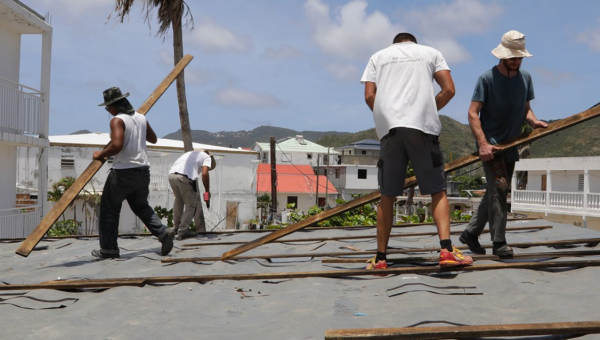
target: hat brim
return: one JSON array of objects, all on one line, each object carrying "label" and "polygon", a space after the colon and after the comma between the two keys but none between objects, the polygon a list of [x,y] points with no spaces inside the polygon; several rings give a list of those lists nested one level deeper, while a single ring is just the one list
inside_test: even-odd
[{"label": "hat brim", "polygon": [[127,92],[121,96],[113,99],[104,103],[98,104],[98,106],[105,106],[110,105],[116,102],[129,96],[131,94]]},{"label": "hat brim", "polygon": [[500,59],[521,58],[532,57],[533,55],[529,53],[526,49],[519,50],[506,48],[501,44],[491,51],[491,52],[494,56]]}]

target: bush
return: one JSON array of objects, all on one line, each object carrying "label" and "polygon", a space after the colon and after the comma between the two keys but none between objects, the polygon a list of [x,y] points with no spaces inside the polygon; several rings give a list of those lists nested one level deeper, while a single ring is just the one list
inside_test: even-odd
[{"label": "bush", "polygon": [[52,237],[59,236],[66,236],[79,235],[79,227],[81,226],[81,222],[71,219],[56,222],[48,231],[47,235]]}]

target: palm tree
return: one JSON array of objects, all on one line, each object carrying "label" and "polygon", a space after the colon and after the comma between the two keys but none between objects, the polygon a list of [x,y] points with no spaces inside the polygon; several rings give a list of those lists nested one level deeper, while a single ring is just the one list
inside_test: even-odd
[{"label": "palm tree", "polygon": [[[189,7],[184,0],[142,0],[145,13],[145,22],[149,23],[152,18],[153,10],[156,8],[158,12],[158,21],[160,25],[157,34],[164,39],[171,26],[173,30],[173,40],[174,62],[175,66],[183,57],[183,39],[182,35],[183,17],[190,18],[184,25],[191,24],[193,29],[193,19]],[[177,78],[176,84],[182,136],[185,151],[193,151],[187,104],[184,77],[184,71],[182,71]],[[114,10],[122,24],[126,16],[128,16],[135,0],[115,0],[115,6]]]}]

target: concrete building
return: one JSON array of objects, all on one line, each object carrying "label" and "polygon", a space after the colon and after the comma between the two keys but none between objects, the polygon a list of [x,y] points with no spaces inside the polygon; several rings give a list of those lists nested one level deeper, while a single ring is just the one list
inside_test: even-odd
[{"label": "concrete building", "polygon": [[[255,152],[243,150],[193,143],[194,149],[210,150],[216,158],[217,166],[210,174],[210,190],[212,195],[210,210],[203,205],[208,230],[234,229],[243,221],[253,218],[256,214],[256,190],[255,177],[258,164]],[[110,136],[106,133],[84,134],[60,136],[51,136],[48,154],[48,188],[66,176],[78,178],[91,162],[93,152],[102,148],[109,142]],[[183,152],[182,142],[177,140],[159,139],[156,144],[148,144],[148,154],[151,165],[151,178],[149,202],[152,207],[172,208],[174,198],[167,179],[168,172],[174,162]],[[84,234],[97,234],[98,203],[94,201],[93,196],[101,195],[105,180],[111,165],[110,158],[85,187],[76,205],[66,210],[65,217],[76,219],[82,223],[81,230]],[[37,184],[27,180],[37,171],[35,158],[31,157],[31,148],[19,148],[18,185],[22,191],[27,190],[37,195]],[[120,225],[120,233],[143,232],[143,225],[131,211],[127,204],[123,204]]]},{"label": "concrete building", "polygon": [[600,230],[600,157],[566,157],[562,158],[524,159],[517,161],[511,187],[511,207],[513,212],[524,213],[530,216],[542,216],[546,219]]},{"label": "concrete building", "polygon": [[[46,200],[19,194],[16,187],[17,147],[30,147],[31,156],[38,164],[36,172],[32,172],[27,181],[36,183],[45,193],[47,180],[46,176],[49,121],[50,85],[50,71],[53,30],[44,17],[29,8],[19,1],[7,0],[0,0],[0,156],[2,160],[0,164],[0,237],[25,237],[40,223]],[[35,74],[39,71],[40,77],[39,88],[34,84],[21,84],[20,70],[21,62],[26,56],[22,55],[22,36],[32,34],[41,35],[41,56],[32,56],[40,59],[40,70],[29,70]]]},{"label": "concrete building", "polygon": [[[275,156],[277,164],[311,165],[314,168],[337,164],[339,153],[332,148],[326,147],[320,145],[305,139],[300,135],[293,137],[287,137],[276,141],[276,145]],[[271,163],[270,148],[270,143],[262,143],[256,142],[253,150],[259,154],[261,163]]]}]

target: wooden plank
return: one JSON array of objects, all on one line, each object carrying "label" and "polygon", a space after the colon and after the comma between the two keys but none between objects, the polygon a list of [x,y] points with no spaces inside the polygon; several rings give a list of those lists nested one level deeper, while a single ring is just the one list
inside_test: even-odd
[{"label": "wooden plank", "polygon": [[[553,258],[560,257],[572,257],[593,256],[600,255],[600,250],[588,250],[586,251],[562,251],[550,252],[528,253],[518,253],[509,258],[510,259]],[[432,255],[434,256],[414,257],[416,256],[404,257],[387,257],[387,262],[395,264],[400,263],[436,262],[440,259],[438,255]],[[321,261],[323,263],[365,263],[371,258],[326,258]],[[504,260],[508,258],[502,258],[496,255],[476,255],[470,255],[475,261],[486,260]]]},{"label": "wooden plank", "polygon": [[266,280],[312,278],[320,277],[327,278],[337,278],[355,276],[370,276],[410,274],[432,274],[448,272],[467,272],[508,269],[540,269],[577,267],[575,268],[600,266],[600,260],[576,260],[572,261],[562,261],[506,263],[468,266],[464,267],[441,267],[437,266],[417,267],[391,268],[383,270],[375,270],[358,269],[300,272],[265,273],[217,275],[205,275],[125,278],[101,279],[86,279],[63,281],[52,281],[39,284],[28,284],[0,285],[0,291],[7,290],[58,289],[74,289],[91,288],[114,287],[120,284],[129,285],[134,285],[183,282],[204,282],[222,280],[233,280],[237,281],[248,280]]},{"label": "wooden plank", "polygon": [[[63,195],[57,204],[55,204],[49,212],[29,235],[16,251],[16,253],[22,256],[27,257],[51,227],[65,210],[73,201],[80,192],[102,166],[107,159],[101,160],[93,160],[90,164]],[[194,56],[189,55],[185,55],[168,75],[138,109],[137,112],[145,115],[171,84],[189,63]]]},{"label": "wooden plank", "polygon": [[[376,237],[376,235],[357,235],[355,236],[346,236],[324,237],[320,237],[296,239],[279,239],[271,242],[275,243],[310,242],[321,241],[346,240],[361,239],[371,239]],[[228,241],[226,242],[208,242],[184,244],[180,247],[214,246],[212,245],[224,245],[245,244],[245,241]],[[403,237],[428,236],[435,236],[439,234],[436,232],[420,232],[418,233],[402,233],[390,234],[390,238]],[[506,228],[507,232],[514,231],[539,230],[552,228],[552,226],[532,226],[528,227],[522,227]],[[450,235],[459,235],[464,231],[460,230],[461,231],[451,231]],[[490,232],[486,228],[483,233]]]},{"label": "wooden plank", "polygon": [[[239,256],[231,260],[265,259],[280,258],[304,258],[346,256],[369,255],[373,256],[373,250],[367,251],[353,251],[337,252],[315,253],[279,254],[256,255],[248,256]],[[535,246],[561,246],[579,244],[593,244],[594,246],[600,243],[600,238],[593,238],[591,239],[579,239],[565,240],[545,241],[533,242],[511,243],[511,246],[517,248],[517,247],[524,248]],[[197,262],[221,261],[223,257],[197,257],[195,258],[169,258],[161,259],[162,263]],[[412,253],[435,252],[439,251],[439,247],[429,247],[427,248],[393,249],[388,249],[388,254],[401,254]],[[460,245],[455,247],[462,250],[468,249],[468,246]],[[491,248],[493,244],[481,244],[485,248]]]},{"label": "wooden plank", "polygon": [[[229,259],[259,246],[277,239],[289,234],[340,214],[365,204],[373,202],[380,199],[380,195],[377,191],[370,194],[310,217],[258,239],[247,243],[222,254],[222,259]],[[539,128],[519,136],[512,141],[506,143],[495,145],[499,148],[498,152],[514,147],[516,147],[533,142],[533,141],[581,123],[600,115],[600,106],[595,106],[585,111],[558,121],[548,124],[548,127],[544,129]],[[477,152],[445,164],[445,173],[451,172],[478,161],[480,156]],[[405,180],[405,188],[416,185],[416,178],[412,177]]]},{"label": "wooden plank", "polygon": [[492,325],[460,326],[424,327],[387,328],[367,329],[349,329],[325,330],[325,340],[348,340],[369,339],[373,340],[392,339],[449,339],[491,337],[506,337],[527,336],[550,335],[573,335],[596,334],[600,333],[600,321],[588,321],[584,322],[571,322],[549,323]]}]

